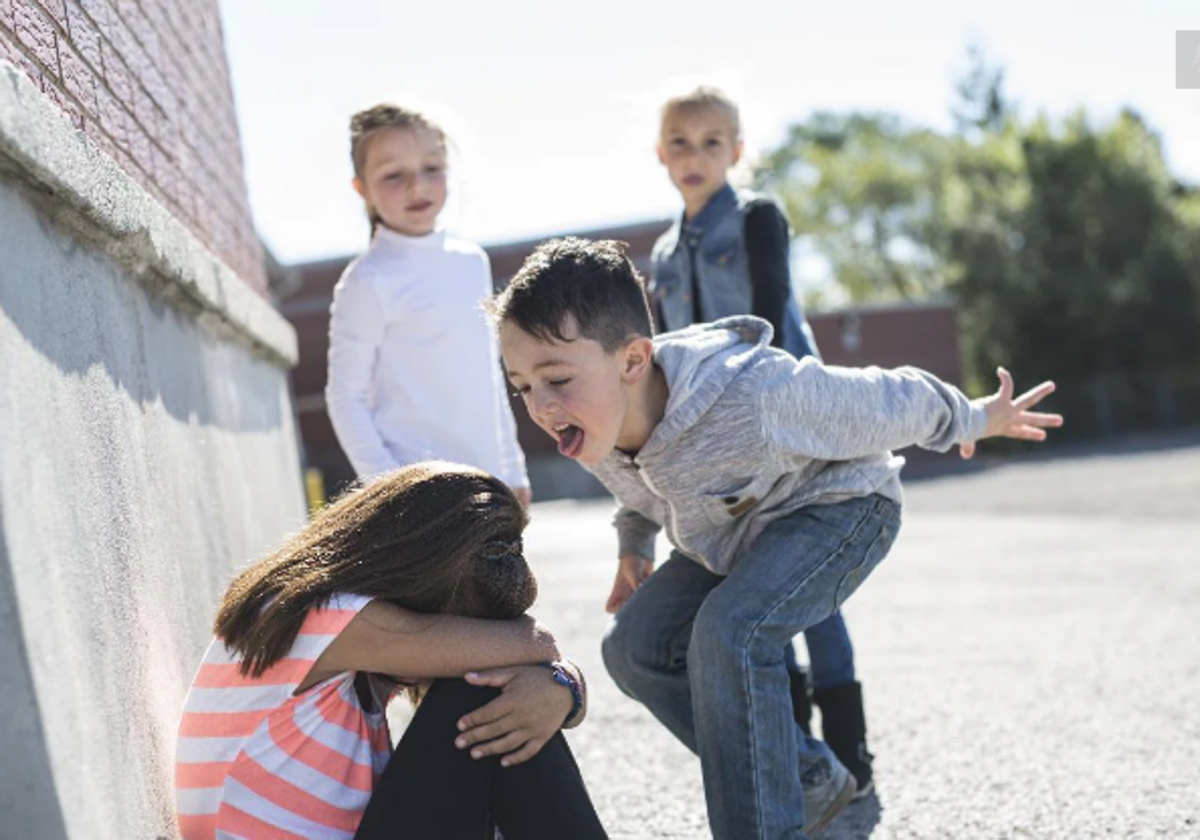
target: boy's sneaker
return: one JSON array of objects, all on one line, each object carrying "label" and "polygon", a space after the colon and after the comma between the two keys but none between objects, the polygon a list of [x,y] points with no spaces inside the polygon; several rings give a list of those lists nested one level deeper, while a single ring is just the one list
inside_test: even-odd
[{"label": "boy's sneaker", "polygon": [[853,775],[837,760],[831,758],[829,778],[816,786],[804,786],[804,804],[806,820],[804,828],[805,834],[813,834],[825,828],[855,797],[856,785]]}]

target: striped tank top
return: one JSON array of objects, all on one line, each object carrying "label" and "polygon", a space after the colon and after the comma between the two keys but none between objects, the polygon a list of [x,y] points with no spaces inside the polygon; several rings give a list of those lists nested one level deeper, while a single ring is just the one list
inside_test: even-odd
[{"label": "striped tank top", "polygon": [[211,840],[237,838],[352,838],[376,782],[390,758],[390,742],[385,714],[364,712],[355,690],[353,673],[338,674],[297,695],[293,694],[324,650],[371,599],[352,595],[335,595],[326,607],[308,614],[289,654],[258,677],[243,676],[238,669],[240,660],[217,638],[211,643],[186,698],[179,733],[176,761],[176,804],[180,831],[184,840]]}]

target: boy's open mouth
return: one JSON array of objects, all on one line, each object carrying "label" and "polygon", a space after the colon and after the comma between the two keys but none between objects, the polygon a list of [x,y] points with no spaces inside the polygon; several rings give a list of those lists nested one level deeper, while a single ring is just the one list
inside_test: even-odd
[{"label": "boy's open mouth", "polygon": [[558,441],[558,451],[563,455],[570,458],[577,457],[582,448],[584,440],[584,431],[573,424],[564,424],[553,428]]}]

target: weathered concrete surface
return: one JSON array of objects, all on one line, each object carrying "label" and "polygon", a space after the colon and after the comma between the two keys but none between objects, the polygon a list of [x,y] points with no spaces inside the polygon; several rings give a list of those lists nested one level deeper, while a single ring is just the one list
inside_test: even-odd
[{"label": "weathered concrete surface", "polygon": [[305,519],[286,367],[295,356],[295,335],[285,322],[110,161],[85,142],[24,77],[0,65],[0,640],[0,838],[126,840],[173,835],[173,753],[182,697],[208,640],[214,608],[234,568],[268,549]]},{"label": "weathered concrete surface", "polygon": [[[821,838],[1200,838],[1200,444],[1199,440],[1164,449],[1029,461],[910,485],[904,530],[895,550],[847,607],[867,700],[872,749],[877,753],[878,796],[852,806]],[[537,505],[526,541],[543,587],[538,613],[588,671],[592,694],[592,717],[571,739],[602,816],[614,838],[700,838],[708,836],[698,763],[642,709],[619,693],[602,669],[597,644],[607,620],[601,608],[615,569],[607,503]]]}]

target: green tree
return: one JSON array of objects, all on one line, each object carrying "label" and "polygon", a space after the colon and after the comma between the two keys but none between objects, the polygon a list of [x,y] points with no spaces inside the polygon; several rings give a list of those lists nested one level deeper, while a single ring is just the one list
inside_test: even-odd
[{"label": "green tree", "polygon": [[956,129],[948,134],[906,124],[894,114],[819,113],[791,128],[787,140],[765,158],[757,183],[782,196],[798,233],[832,264],[835,278],[854,302],[925,296],[943,289],[957,300],[970,375],[981,384],[991,384],[996,364],[1008,364],[1030,379],[1046,376],[1081,380],[1120,372],[1190,368],[1200,371],[1200,190],[1171,176],[1157,134],[1130,109],[1097,127],[1082,110],[1060,121],[1043,116],[1023,123],[1002,91],[1004,73],[974,51],[952,112]]},{"label": "green tree", "polygon": [[783,200],[795,229],[830,262],[838,282],[853,302],[888,299],[925,297],[941,288],[943,271],[936,253],[927,248],[931,225],[939,214],[940,188],[946,161],[946,139],[931,130],[909,127],[894,115],[819,113],[790,129],[786,143],[766,156],[756,174],[756,184],[777,194]]}]

